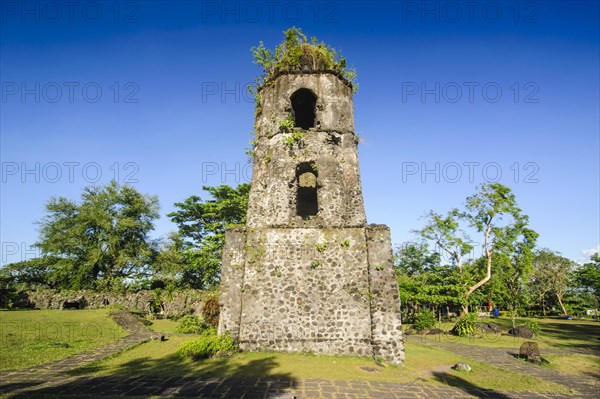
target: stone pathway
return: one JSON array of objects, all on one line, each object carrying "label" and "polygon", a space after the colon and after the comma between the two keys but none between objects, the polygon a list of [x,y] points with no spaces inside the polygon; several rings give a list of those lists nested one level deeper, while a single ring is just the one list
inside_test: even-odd
[{"label": "stone pathway", "polygon": [[506,349],[485,348],[455,343],[429,341],[424,343],[494,366],[558,383],[571,388],[574,392],[568,395],[560,394],[484,390],[462,381],[462,388],[441,385],[421,384],[404,384],[388,382],[311,380],[299,380],[291,378],[234,378],[202,379],[189,377],[117,376],[69,376],[66,372],[152,339],[160,339],[161,335],[147,329],[136,316],[124,311],[114,313],[113,318],[129,335],[95,350],[27,369],[0,373],[0,397],[11,398],[43,398],[53,395],[70,398],[145,397],[152,396],[186,398],[282,398],[408,398],[420,399],[437,398],[443,399],[466,398],[532,398],[549,399],[570,398],[595,399],[600,396],[598,381],[590,378],[568,376],[553,370],[525,363],[506,353]]},{"label": "stone pathway", "polygon": [[532,399],[597,398],[597,395],[536,393],[484,390],[475,387],[462,389],[454,387],[419,384],[403,384],[388,382],[314,380],[273,379],[201,379],[184,377],[159,378],[147,376],[139,377],[109,376],[107,377],[86,377],[68,378],[58,383],[47,384],[38,380],[30,380],[25,384],[1,382],[0,392],[8,394],[7,398],[34,398],[55,395],[73,398],[128,397],[142,397],[153,396],[183,398],[277,398],[281,399],[304,398],[351,398],[355,399],[400,398],[429,399],[429,398],[450,399],[469,398]]}]

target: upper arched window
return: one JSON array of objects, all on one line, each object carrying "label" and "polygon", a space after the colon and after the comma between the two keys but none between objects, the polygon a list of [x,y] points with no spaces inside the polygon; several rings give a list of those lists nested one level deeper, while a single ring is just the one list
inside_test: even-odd
[{"label": "upper arched window", "polygon": [[291,101],[294,114],[295,126],[306,130],[315,126],[315,122],[316,116],[315,112],[317,97],[311,90],[302,87],[292,94]]}]

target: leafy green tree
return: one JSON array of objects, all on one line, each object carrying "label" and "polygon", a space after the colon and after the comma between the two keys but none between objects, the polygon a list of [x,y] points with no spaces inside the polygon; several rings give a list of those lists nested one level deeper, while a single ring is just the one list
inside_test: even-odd
[{"label": "leafy green tree", "polygon": [[498,183],[480,185],[479,192],[467,198],[464,217],[469,221],[470,226],[483,235],[486,262],[485,275],[468,288],[465,296],[468,297],[491,279],[492,265],[494,253],[500,253],[509,259],[512,267],[515,271],[512,275],[521,276],[526,275],[531,268],[532,252],[539,234],[528,228],[528,216],[522,214],[522,210],[517,206],[516,197],[508,187]]},{"label": "leafy green tree", "polygon": [[564,315],[567,316],[568,312],[565,306],[564,299],[569,287],[571,272],[575,264],[570,260],[561,256],[557,253],[545,248],[538,250],[533,261],[535,272],[535,285],[538,296],[543,301],[548,294],[555,295]]},{"label": "leafy green tree", "polygon": [[574,270],[572,278],[577,288],[584,290],[592,294],[595,298],[596,306],[599,306],[600,302],[600,253],[597,252],[590,257],[591,262],[585,264]]},{"label": "leafy green tree", "polygon": [[440,264],[440,255],[436,252],[430,252],[427,243],[422,243],[406,242],[401,245],[396,247],[393,254],[394,256],[394,264],[398,273],[412,275],[416,275],[432,269],[436,266]]},{"label": "leafy green tree", "polygon": [[404,317],[408,321],[414,317],[421,307],[430,307],[439,309],[446,305],[446,311],[449,312],[449,306],[460,305],[460,296],[457,291],[461,286],[460,277],[455,268],[440,265],[440,255],[436,252],[430,252],[427,243],[406,243],[395,248],[394,255],[396,271]]},{"label": "leafy green tree", "polygon": [[[515,196],[508,187],[498,183],[482,184],[477,193],[467,198],[464,213],[454,208],[444,217],[432,211],[428,212],[428,219],[426,224],[422,229],[415,231],[423,238],[434,243],[443,251],[449,255],[460,273],[465,284],[464,291],[462,295],[463,313],[468,313],[468,305],[471,295],[491,280],[493,257],[495,253],[501,253],[508,258],[515,269],[523,270],[530,267],[533,249],[537,238],[537,233],[527,227],[528,219],[517,205]],[[477,270],[464,270],[462,259],[474,248],[464,229],[460,225],[461,220],[467,221],[470,226],[483,236],[483,243],[485,263],[483,274],[479,274]]]},{"label": "leafy green tree", "polygon": [[180,232],[170,232],[166,240],[161,240],[159,252],[154,263],[152,268],[154,272],[153,278],[155,284],[166,286],[170,285],[175,286],[179,284],[183,274],[188,267],[187,256],[185,250],[186,244]]},{"label": "leafy green tree", "polygon": [[63,197],[51,198],[46,205],[47,214],[40,222],[40,241],[35,245],[42,249],[43,259],[39,262],[50,267],[55,280],[61,282],[62,287],[75,289],[86,288],[109,288],[122,283],[125,278],[136,278],[147,273],[156,253],[155,243],[147,236],[153,228],[153,223],[158,217],[159,204],[156,196],[143,195],[130,186],[119,186],[114,180],[107,185],[86,187],[83,191],[80,204]]},{"label": "leafy green tree", "polygon": [[19,291],[24,290],[42,288],[59,288],[64,285],[68,284],[68,281],[61,281],[56,272],[56,266],[61,262],[72,262],[67,259],[51,257],[35,258],[6,265],[0,269],[0,279],[3,283],[4,288],[11,287]]},{"label": "leafy green tree", "polygon": [[171,264],[177,267],[184,266],[177,271],[181,273],[181,281],[188,286],[195,288],[210,288],[219,282],[225,230],[228,225],[245,224],[250,184],[240,184],[235,188],[225,185],[214,187],[203,187],[204,190],[208,191],[212,199],[204,201],[198,196],[194,195],[189,197],[182,202],[176,203],[177,210],[167,215],[178,226],[181,251],[183,252],[183,260],[178,260]]},{"label": "leafy green tree", "polygon": [[[532,271],[532,266],[512,261],[510,256],[501,252],[499,252],[494,255],[492,262],[492,279],[472,296],[478,292],[482,295],[479,299],[480,303],[486,300],[491,300],[496,307],[501,307],[509,310],[513,319],[513,325],[518,314],[530,304],[531,300],[530,286],[528,284]],[[488,262],[485,256],[475,260],[475,267],[480,271],[484,271]]]}]

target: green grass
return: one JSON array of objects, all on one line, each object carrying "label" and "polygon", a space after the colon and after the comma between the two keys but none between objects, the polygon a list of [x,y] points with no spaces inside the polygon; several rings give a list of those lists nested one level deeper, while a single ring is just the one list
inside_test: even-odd
[{"label": "green grass", "polygon": [[542,357],[550,363],[545,366],[558,370],[563,373],[573,375],[582,375],[595,378],[600,380],[600,357],[595,355],[571,354],[549,354]]},{"label": "green grass", "polygon": [[[116,375],[130,376],[153,375],[164,377],[187,376],[200,378],[221,377],[237,378],[242,377],[258,377],[302,379],[351,380],[386,381],[404,383],[446,384],[456,386],[471,387],[476,386],[484,389],[542,391],[547,392],[567,392],[563,387],[527,376],[520,375],[470,360],[446,351],[417,344],[408,344],[406,348],[407,364],[399,367],[389,366],[383,367],[376,364],[370,358],[305,354],[258,352],[239,353],[229,358],[217,358],[194,361],[178,357],[175,352],[182,343],[191,339],[187,337],[175,336],[164,342],[152,341],[77,370],[72,374],[97,376]],[[473,367],[473,371],[468,373],[454,371],[450,367],[460,361],[466,361]]]},{"label": "green grass", "polygon": [[[406,343],[406,364],[398,367],[377,365],[370,358],[281,353],[240,353],[228,358],[217,358],[195,361],[178,357],[176,351],[182,343],[195,338],[191,336],[170,336],[166,342],[151,341],[74,371],[69,374],[97,376],[118,375],[126,376],[151,375],[163,377],[193,376],[197,378],[224,377],[259,377],[305,379],[385,381],[403,383],[419,383],[484,389],[568,393],[566,388],[556,384],[504,370],[434,347],[420,343],[421,339],[430,340],[438,339],[473,345],[517,349],[524,340],[507,336],[489,335],[482,338],[471,339],[448,336],[408,336]],[[124,335],[123,331],[109,318],[107,310],[89,310],[73,311],[40,310],[34,311],[0,311],[0,370],[22,368],[58,359],[99,346]],[[542,327],[542,335],[536,339],[542,350],[542,356],[550,360],[550,367],[565,373],[598,377],[598,357],[590,355],[567,354],[563,355],[544,355],[544,349],[598,348],[597,338],[600,334],[600,324],[591,321],[552,319],[535,319]],[[177,322],[168,319],[153,320],[150,328],[158,332],[173,333]],[[460,360],[470,364],[474,371],[468,373],[455,371],[449,368]],[[504,333],[513,325],[509,318],[483,320],[501,325]],[[443,323],[440,328],[449,331],[453,323]]]},{"label": "green grass", "polygon": [[175,329],[178,323],[179,322],[169,319],[157,319],[151,320],[152,324],[147,327],[154,331],[164,333],[176,333]]},{"label": "green grass", "polygon": [[27,311],[0,311],[0,370],[17,369],[29,367],[70,356],[74,354],[100,346],[126,335],[124,331],[110,318],[107,310],[72,310],[68,311],[52,310],[29,310]]},{"label": "green grass", "polygon": [[[517,318],[514,323],[521,326],[525,320],[535,320],[540,326],[542,331],[541,335],[533,339],[538,343],[540,349],[557,348],[565,349],[578,348],[596,350],[600,349],[600,343],[597,339],[600,334],[600,323],[590,320],[572,320],[544,318]],[[512,320],[508,318],[480,318],[480,322],[496,324],[501,326],[503,335],[495,334],[488,334],[472,338],[463,338],[449,335],[441,336],[422,336],[418,335],[406,336],[407,341],[414,342],[437,340],[444,342],[455,342],[470,345],[499,348],[518,348],[523,342],[531,340],[505,335],[512,326]],[[436,327],[449,332],[454,324],[450,322],[436,323]]]}]

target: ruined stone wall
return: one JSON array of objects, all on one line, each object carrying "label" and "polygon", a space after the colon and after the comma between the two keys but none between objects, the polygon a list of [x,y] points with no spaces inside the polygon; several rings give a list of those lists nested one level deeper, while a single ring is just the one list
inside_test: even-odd
[{"label": "ruined stone wall", "polygon": [[[252,228],[265,227],[357,227],[366,225],[357,151],[357,139],[354,133],[352,90],[334,74],[283,75],[261,91],[262,110],[256,121],[257,141],[252,179],[252,186],[248,207],[247,226]],[[294,133],[281,130],[280,122],[288,118],[292,110],[290,98],[294,92],[302,87],[312,90],[317,97],[315,127],[301,132],[302,138],[289,145]],[[313,163],[317,177],[319,213],[308,219],[296,215],[297,188],[296,169],[300,164]]]},{"label": "ruined stone wall", "polygon": [[220,300],[222,305],[219,329],[221,333],[228,331],[237,339],[243,349],[377,356],[393,363],[400,363],[404,360],[397,288],[391,258],[391,245],[389,241],[389,231],[386,227],[375,226],[364,228],[287,228],[239,229],[227,232]]},{"label": "ruined stone wall", "polygon": [[[156,297],[154,291],[144,291],[122,294],[106,292],[97,292],[85,290],[71,291],[39,290],[41,291],[25,291],[20,293],[16,302],[13,306],[19,308],[62,309],[64,302],[77,302],[87,309],[97,309],[109,307],[120,307],[138,310],[148,313],[153,313],[156,306]],[[166,317],[177,316],[194,313],[201,315],[202,309],[206,295],[204,291],[192,290],[178,291],[171,294],[164,292],[160,295],[159,313]]]},{"label": "ruined stone wall", "polygon": [[[285,141],[292,133],[280,133],[271,138],[261,138],[256,149],[248,211],[247,226],[252,228],[289,226],[302,227],[353,227],[364,226],[366,219],[363,202],[356,145],[353,135],[309,130],[299,142],[290,147]],[[296,167],[304,163],[314,164],[317,180],[319,213],[309,219],[304,219],[296,214],[297,196]]]},{"label": "ruined stone wall", "polygon": [[261,99],[261,111],[256,120],[256,129],[259,136],[273,134],[279,130],[279,121],[285,119],[292,110],[289,100],[292,94],[300,88],[307,88],[314,92],[317,96],[315,129],[322,131],[333,131],[344,133],[354,134],[354,115],[352,95],[352,89],[335,75],[330,73],[284,74],[280,76],[269,85],[262,89],[260,93]]}]

